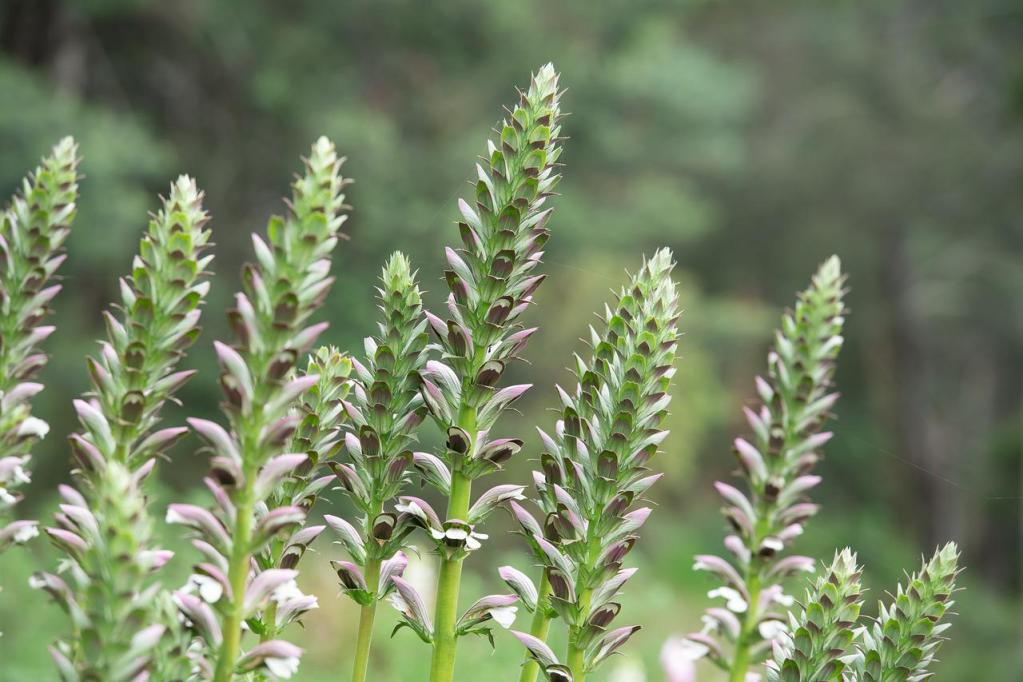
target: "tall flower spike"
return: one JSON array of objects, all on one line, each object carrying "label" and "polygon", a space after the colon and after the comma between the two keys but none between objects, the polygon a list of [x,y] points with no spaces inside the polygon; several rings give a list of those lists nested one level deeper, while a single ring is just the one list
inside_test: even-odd
[{"label": "tall flower spike", "polygon": [[180,666],[183,652],[161,657],[159,649],[175,639],[163,634],[177,622],[164,623],[157,609],[159,589],[148,577],[169,559],[170,553],[153,547],[152,523],[142,485],[159,455],[188,430],[179,427],[154,430],[162,407],[194,372],[176,370],[176,365],[199,332],[200,307],[209,288],[207,268],[213,256],[205,255],[210,235],[200,193],[192,179],[183,176],[173,183],[160,211],[153,216],[133,263],[132,276],[121,280],[119,314],[105,312],[107,336],[97,357],[88,362],[93,390],[90,399],[74,401],[83,431],[69,438],[76,463],[77,489],[61,485],[62,502],[55,526],[46,530],[54,544],[66,554],[64,575],[38,574],[32,582],[53,594],[72,618],[74,635],[51,650],[64,680],[129,680],[150,675],[168,680],[171,671],[153,669],[154,656]]},{"label": "tall flower spike", "polygon": [[879,616],[863,631],[861,646],[863,657],[858,663],[858,680],[865,682],[894,682],[902,680],[923,680],[929,677],[928,669],[943,639],[943,634],[950,624],[941,622],[953,604],[952,597],[959,572],[958,563],[959,554],[955,543],[948,543],[936,552],[929,561],[925,560],[920,571],[909,577],[906,585],[899,585],[893,601],[879,604]]},{"label": "tall flower spike", "polygon": [[476,532],[476,526],[504,497],[520,495],[522,487],[486,493],[470,511],[472,480],[497,469],[522,446],[520,439],[489,439],[489,433],[502,412],[530,387],[525,385],[497,388],[507,364],[516,358],[535,329],[524,329],[517,323],[545,276],[536,272],[549,234],[546,225],[552,210],[544,207],[560,179],[556,169],[561,150],[558,75],[549,63],[533,76],[529,87],[496,131],[499,139],[488,142],[486,155],[478,165],[473,202],[460,201],[462,249],[447,249],[448,321],[428,314],[430,326],[438,338],[441,360],[428,362],[423,375],[422,395],[438,425],[447,435],[446,449],[439,458],[450,473],[450,483],[443,481],[440,486],[449,499],[446,519],[416,503],[417,514],[408,515],[427,528],[441,557],[432,643],[431,680],[445,682],[452,679],[459,626],[457,607],[462,561],[486,536]]},{"label": "tall flower spike", "polygon": [[32,416],[29,400],[44,388],[30,379],[48,360],[38,347],[56,328],[41,324],[50,311],[48,304],[59,291],[61,286],[50,284],[65,257],[62,246],[68,235],[75,215],[78,186],[77,168],[79,161],[75,141],[68,137],[60,141],[36,170],[23,180],[21,192],[14,195],[10,206],[0,212],[0,554],[13,544],[25,542],[38,534],[36,521],[10,521],[10,509],[22,498],[16,489],[29,481],[28,466],[32,445],[47,434],[49,427],[44,421]]},{"label": "tall flower spike", "polygon": [[[762,405],[759,410],[745,409],[745,415],[753,432],[752,442],[737,437],[734,446],[747,492],[723,482],[714,483],[725,504],[723,512],[733,531],[723,542],[733,561],[712,555],[696,556],[695,568],[712,572],[725,584],[711,591],[709,596],[725,598],[724,608],[713,607],[706,610],[704,631],[689,635],[694,653],[707,655],[719,667],[730,672],[731,682],[743,682],[750,667],[760,663],[770,647],[770,641],[778,632],[778,607],[786,601],[782,586],[789,576],[815,568],[812,558],[782,554],[803,531],[803,524],[817,512],[817,506],[804,500],[805,493],[819,483],[820,478],[810,473],[820,457],[820,450],[833,434],[821,431],[839,394],[830,392],[835,362],[843,341],[841,334],[845,311],[843,300],[845,280],[837,257],[831,257],[820,266],[809,288],[799,295],[794,311],[786,312],[768,357],[768,377],[755,379]],[[729,657],[721,645],[721,638],[734,643],[734,653]]]},{"label": "tall flower spike", "polygon": [[[517,504],[512,509],[535,556],[545,568],[538,591],[524,575],[506,566],[501,575],[527,606],[536,605],[530,641],[545,639],[551,617],[561,616],[569,630],[569,646],[566,664],[544,660],[530,647],[531,655],[549,679],[580,681],[631,637],[639,626],[607,629],[620,610],[619,590],[634,571],[622,568],[623,560],[638,540],[637,531],[652,510],[637,506],[648,488],[660,477],[646,468],[667,433],[659,429],[670,402],[669,391],[677,345],[679,317],[671,251],[661,248],[619,293],[613,310],[606,307],[602,334],[591,328],[592,358],[587,362],[576,356],[578,385],[573,395],[561,389],[562,418],[557,422],[553,436],[540,431],[545,450],[540,459],[541,471],[534,472],[538,505],[544,515],[542,523]],[[535,679],[535,663],[527,664],[521,679]]]},{"label": "tall flower spike", "polygon": [[[307,515],[320,493],[334,478],[325,468],[326,461],[336,454],[342,442],[341,424],[346,420],[344,402],[351,388],[349,377],[352,367],[351,358],[332,347],[321,347],[310,355],[302,377],[317,377],[316,382],[301,400],[294,413],[299,419],[289,450],[297,455],[304,454],[307,458],[280,481],[267,500],[267,514],[275,514],[280,509],[301,508]],[[261,571],[278,568],[294,570],[313,541],[325,530],[326,526],[305,524],[287,535],[275,537],[254,558]],[[316,598],[294,591],[279,600],[271,600],[257,618],[248,620],[250,628],[256,627],[262,641],[273,640],[281,629],[318,605]]]},{"label": "tall flower spike", "polygon": [[301,506],[268,507],[268,501],[281,483],[307,463],[308,454],[286,452],[302,417],[295,404],[320,380],[315,374],[294,378],[293,369],[327,324],[306,325],[310,316],[320,307],[334,278],[329,275],[331,253],[339,239],[345,211],[341,163],[330,140],[319,138],[305,164],[305,173],[295,180],[287,217],[272,216],[267,227],[267,242],[253,234],[256,263],[243,268],[243,292],[236,295],[236,307],[227,315],[238,337],[234,347],[218,342],[214,343],[221,368],[220,382],[224,397],[223,408],[230,423],[230,432],[213,422],[194,418],[188,422],[208,443],[213,453],[211,475],[205,480],[217,503],[214,512],[191,505],[170,505],[166,519],[186,525],[198,533],[194,543],[204,556],[186,588],[176,596],[181,613],[207,646],[198,664],[201,670],[213,667],[207,656],[216,655],[215,680],[222,682],[232,679],[237,672],[269,667],[263,652],[296,649],[282,640],[267,640],[244,655],[241,650],[242,627],[272,601],[304,603],[294,586],[295,570],[279,568],[253,571],[253,558],[264,552],[273,538],[288,536],[303,525],[307,511]]},{"label": "tall flower spike", "polygon": [[856,555],[847,548],[836,555],[834,561],[817,580],[812,589],[807,592],[805,603],[800,611],[789,615],[789,630],[773,640],[773,659],[766,664],[768,682],[826,682],[842,680],[846,665],[843,659],[853,652],[854,629],[859,618],[861,605],[860,569],[856,563]]},{"label": "tall flower spike", "polygon": [[397,515],[383,510],[396,497],[413,469],[415,433],[427,413],[419,389],[421,372],[426,362],[428,341],[420,291],[407,257],[396,251],[386,262],[378,289],[380,317],[378,336],[365,339],[365,364],[356,361],[352,395],[344,405],[350,420],[346,427],[344,449],[351,463],[330,462],[339,483],[362,515],[358,528],[331,514],[324,519],[337,532],[352,561],[333,562],[344,592],[361,606],[361,611],[353,678],[361,682],[366,676],[377,603],[395,588],[390,579],[402,574],[407,560],[401,551],[412,525],[397,529]]}]

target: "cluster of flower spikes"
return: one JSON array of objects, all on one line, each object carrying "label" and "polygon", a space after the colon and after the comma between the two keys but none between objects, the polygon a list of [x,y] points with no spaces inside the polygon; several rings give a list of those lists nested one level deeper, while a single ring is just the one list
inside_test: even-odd
[{"label": "cluster of flower spikes", "polygon": [[892,602],[879,604],[879,616],[860,632],[858,647],[863,654],[854,662],[856,682],[895,682],[903,680],[925,680],[931,675],[928,671],[949,624],[941,622],[953,604],[952,597],[959,572],[957,546],[953,543],[948,543],[937,551],[929,561],[925,560],[919,572],[909,577],[907,583],[899,586]]},{"label": "cluster of flower spikes", "polygon": [[226,682],[238,673],[265,670],[282,677],[296,671],[301,649],[281,639],[266,639],[244,653],[241,649],[243,627],[254,632],[264,629],[257,617],[272,599],[293,618],[301,617],[301,609],[293,608],[292,599],[311,606],[294,584],[294,569],[272,568],[261,571],[252,558],[261,554],[273,538],[301,532],[307,511],[301,506],[268,507],[267,501],[278,487],[309,459],[307,454],[286,452],[303,415],[292,407],[320,379],[316,375],[293,376],[296,365],[327,325],[323,323],[307,325],[308,318],[320,307],[333,280],[329,273],[331,253],[339,240],[345,209],[340,164],[333,143],[322,137],[313,146],[303,174],[295,180],[287,217],[273,216],[268,223],[266,242],[253,234],[256,262],[243,268],[243,288],[228,316],[237,336],[235,348],[216,341],[224,410],[230,422],[230,432],[212,421],[190,418],[189,423],[208,443],[212,451],[211,474],[205,481],[216,502],[213,512],[194,505],[174,504],[168,508],[167,521],[186,525],[199,535],[193,543],[203,556],[187,586],[174,595],[182,615],[197,636],[196,675]]},{"label": "cluster of flower spikes", "polygon": [[[830,391],[836,359],[843,341],[840,334],[844,320],[844,280],[837,257],[831,257],[819,267],[809,288],[799,295],[794,311],[786,312],[769,356],[767,379],[757,377],[756,385],[763,404],[759,410],[743,410],[754,434],[753,443],[737,437],[734,448],[748,493],[719,481],[714,486],[725,502],[724,513],[733,531],[723,542],[735,564],[715,555],[697,555],[695,568],[712,572],[725,583],[709,595],[726,599],[725,607],[710,607],[704,615],[705,630],[687,636],[694,657],[706,655],[718,666],[732,672],[732,680],[743,680],[748,669],[769,653],[771,641],[784,627],[783,611],[792,601],[783,591],[783,581],[797,573],[814,570],[813,558],[782,553],[803,530],[803,524],[817,512],[817,506],[803,499],[806,492],[818,484],[821,477],[809,473],[820,458],[819,450],[833,434],[820,431],[839,395]],[[730,661],[718,637],[734,642],[734,653]]]},{"label": "cluster of flower spikes", "polygon": [[518,321],[546,276],[537,272],[550,231],[546,228],[552,209],[544,207],[561,179],[557,169],[561,149],[558,74],[550,63],[537,70],[515,108],[496,130],[498,141],[488,141],[487,154],[477,166],[474,203],[459,200],[461,249],[445,249],[449,268],[444,274],[450,293],[447,300],[448,321],[426,312],[441,359],[428,362],[422,374],[422,395],[437,425],[448,435],[441,458],[416,458],[427,479],[449,498],[445,519],[420,500],[402,499],[398,523],[424,527],[442,559],[435,622],[431,626],[416,590],[398,577],[395,603],[407,623],[425,641],[434,643],[433,677],[444,680],[451,673],[457,637],[470,633],[489,635],[483,624],[496,616],[503,619],[516,595],[495,595],[478,600],[459,618],[456,611],[462,560],[487,537],[475,529],[502,501],[521,496],[524,486],[506,485],[487,490],[470,508],[472,480],[497,470],[523,446],[518,438],[490,438],[490,432],[503,411],[530,388],[527,384],[497,387],[509,363],[518,357],[536,328],[524,328]]},{"label": "cluster of flower spikes", "polygon": [[132,276],[120,281],[120,316],[105,312],[107,335],[98,356],[88,362],[93,390],[88,400],[75,400],[74,406],[83,430],[70,436],[77,487],[60,486],[62,502],[55,526],[47,529],[48,536],[65,555],[58,574],[42,573],[33,577],[33,584],[51,593],[70,616],[74,635],[51,649],[62,680],[135,680],[150,674],[164,680],[173,672],[159,669],[163,663],[177,669],[184,652],[160,651],[175,638],[163,634],[176,624],[160,608],[160,588],[149,576],[169,559],[172,553],[152,547],[153,526],[142,485],[163,452],[188,431],[185,427],[156,429],[161,408],[195,372],[176,370],[177,363],[199,334],[200,307],[209,287],[207,267],[213,256],[203,254],[209,245],[208,217],[201,205],[202,195],[191,178],[180,177],[151,221],[133,263]]},{"label": "cluster of flower spikes", "polygon": [[[605,308],[603,336],[591,327],[592,358],[588,363],[576,356],[578,385],[573,395],[559,388],[563,411],[553,436],[539,431],[546,451],[540,457],[541,471],[533,472],[538,504],[545,515],[541,523],[514,501],[512,509],[534,554],[545,568],[539,592],[523,574],[506,566],[500,572],[527,606],[539,610],[532,635],[516,633],[550,679],[580,680],[627,641],[639,626],[607,629],[621,608],[615,597],[635,569],[623,569],[622,562],[637,540],[637,531],[651,512],[647,507],[634,507],[660,475],[650,473],[647,464],[668,432],[659,429],[670,402],[669,391],[677,345],[679,312],[670,250],[662,249],[647,261],[618,296],[614,309]],[[556,613],[569,629],[569,654],[566,666],[554,660],[538,644],[536,624]]]},{"label": "cluster of flower spikes", "polygon": [[[321,347],[310,355],[303,376],[317,377],[316,382],[300,400],[294,411],[299,418],[289,451],[307,456],[277,487],[268,498],[266,513],[282,508],[301,508],[306,514],[306,525],[288,535],[275,537],[254,558],[261,571],[275,568],[296,570],[307,549],[325,529],[325,525],[308,524],[308,514],[323,490],[334,480],[334,476],[325,470],[326,463],[339,451],[342,441],[341,426],[347,417],[343,402],[350,392],[352,361],[347,355],[332,347]],[[287,600],[281,609],[276,601],[270,601],[260,615],[250,622],[258,629],[257,634],[266,639],[274,639],[278,630],[294,620],[297,615],[319,605],[312,595],[293,595],[297,598]]]},{"label": "cluster of flower spikes", "polygon": [[358,527],[333,514],[325,516],[351,560],[332,562],[344,593],[365,609],[368,619],[376,603],[394,588],[389,577],[402,574],[407,562],[402,549],[411,527],[397,528],[397,514],[385,510],[386,505],[395,499],[413,469],[416,432],[427,413],[420,391],[420,374],[426,362],[428,338],[420,291],[407,257],[396,251],[383,268],[378,292],[380,317],[377,336],[365,338],[365,363],[353,360],[355,368],[351,398],[344,403],[348,418],[343,449],[349,461],[329,463],[338,481],[361,515]]},{"label": "cluster of flower spikes", "polygon": [[25,542],[38,534],[37,521],[9,519],[10,510],[23,496],[15,489],[29,482],[28,465],[32,445],[48,433],[48,424],[32,415],[29,400],[44,387],[31,380],[48,359],[37,348],[56,328],[41,324],[50,311],[48,304],[60,290],[60,285],[51,284],[57,270],[65,258],[62,247],[69,233],[76,209],[79,158],[74,140],[68,136],[59,142],[36,170],[24,179],[20,193],[14,195],[10,206],[0,212],[0,553],[13,544]]},{"label": "cluster of flower spikes", "polygon": [[861,571],[856,562],[856,555],[847,548],[836,555],[831,565],[825,568],[806,595],[802,608],[797,612],[789,614],[789,630],[783,632],[772,641],[773,658],[766,663],[767,682],[821,682],[844,681],[847,667],[846,659],[853,650],[853,641],[862,603],[860,579]]}]

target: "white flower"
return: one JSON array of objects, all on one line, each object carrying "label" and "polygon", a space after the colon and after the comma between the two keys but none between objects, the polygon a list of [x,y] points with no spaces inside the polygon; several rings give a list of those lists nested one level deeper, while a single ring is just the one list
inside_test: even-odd
[{"label": "white flower", "polygon": [[39,532],[37,526],[32,524],[20,528],[14,535],[12,540],[16,543],[23,543],[38,536]]},{"label": "white flower", "polygon": [[50,429],[48,423],[43,420],[36,417],[29,416],[20,423],[17,433],[18,437],[23,437],[32,436],[41,439],[47,435]]},{"label": "white flower", "polygon": [[13,506],[17,502],[17,498],[13,495],[8,492],[6,488],[0,487],[0,506],[5,507]]},{"label": "white flower", "polygon": [[292,677],[297,671],[299,666],[299,658],[292,656],[279,658],[271,657],[264,659],[264,665],[270,673],[279,678],[288,679]]},{"label": "white flower", "polygon": [[289,580],[276,587],[271,594],[270,599],[276,603],[280,604],[291,599],[301,598],[305,596],[299,589],[295,580]]},{"label": "white flower", "polygon": [[758,626],[758,630],[762,638],[766,640],[772,640],[781,634],[787,631],[786,625],[781,621],[772,619],[768,619],[761,622]]},{"label": "white flower", "polygon": [[737,613],[742,613],[746,611],[748,607],[747,603],[740,593],[732,588],[723,586],[708,592],[708,597],[711,598],[723,597],[726,601],[726,607],[730,610]]},{"label": "white flower", "polygon": [[28,584],[31,588],[36,589],[43,589],[46,585],[46,581],[35,575],[31,575],[28,580]]},{"label": "white flower", "polygon": [[173,507],[169,507],[166,512],[165,519],[165,523],[170,524],[186,524],[186,521],[182,515],[176,511]]},{"label": "white flower", "polygon": [[782,592],[780,592],[774,597],[774,601],[780,605],[786,607],[791,607],[794,603],[794,599],[793,597]]},{"label": "white flower", "polygon": [[508,629],[514,622],[517,612],[517,606],[505,606],[490,609],[489,614],[503,629]]},{"label": "white flower", "polygon": [[192,574],[185,585],[184,590],[189,593],[196,592],[202,600],[208,603],[216,603],[223,595],[224,590],[222,584],[218,581],[208,576],[200,574]]},{"label": "white flower", "polygon": [[703,657],[710,651],[706,645],[681,637],[672,637],[665,642],[661,650],[660,660],[666,676],[669,682],[696,682],[696,672],[695,661]]}]

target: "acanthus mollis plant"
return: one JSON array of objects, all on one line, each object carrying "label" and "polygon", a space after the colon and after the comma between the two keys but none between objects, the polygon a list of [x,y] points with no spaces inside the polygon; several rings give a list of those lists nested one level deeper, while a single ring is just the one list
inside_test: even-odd
[{"label": "acanthus mollis plant", "polygon": [[441,560],[434,621],[429,623],[419,595],[400,578],[394,580],[397,590],[393,598],[408,625],[425,641],[432,644],[431,681],[447,682],[453,678],[457,639],[467,633],[489,635],[488,625],[497,617],[506,624],[515,595],[495,595],[476,602],[459,618],[458,601],[463,561],[487,536],[479,532],[479,524],[504,500],[521,496],[523,486],[509,485],[494,487],[472,504],[472,481],[496,470],[522,447],[517,438],[491,438],[490,434],[502,412],[530,387],[522,384],[497,388],[507,365],[517,358],[535,329],[523,327],[517,322],[545,277],[537,271],[549,233],[546,225],[552,209],[544,207],[561,177],[556,171],[561,150],[558,75],[549,63],[533,75],[529,87],[496,131],[499,139],[489,142],[483,164],[478,164],[473,204],[460,199],[462,249],[447,249],[448,320],[427,313],[441,357],[426,364],[421,392],[436,423],[447,436],[445,450],[426,467],[436,470],[426,477],[447,497],[447,512],[443,519],[423,501],[403,500],[399,522],[421,525],[434,543]]},{"label": "acanthus mollis plant", "polygon": [[[351,358],[333,347],[321,347],[309,356],[303,377],[316,377],[316,382],[300,400],[293,413],[299,418],[289,450],[297,455],[303,454],[307,457],[277,487],[268,498],[266,513],[270,515],[283,508],[300,508],[308,514],[321,493],[335,477],[324,469],[327,461],[336,454],[342,441],[341,426],[346,418],[344,402],[350,391],[352,363]],[[296,570],[307,549],[325,529],[325,525],[309,525],[307,516],[305,525],[291,533],[273,538],[254,558],[261,571],[272,569]],[[280,630],[307,610],[319,606],[314,596],[294,593],[290,599],[270,600],[263,611],[248,624],[258,626],[258,634],[263,642],[274,639]]]},{"label": "acanthus mollis plant", "polygon": [[253,234],[256,262],[243,268],[243,288],[228,316],[236,335],[235,346],[214,342],[221,369],[220,380],[230,431],[211,421],[190,418],[189,423],[209,444],[213,452],[210,474],[205,481],[216,502],[213,512],[195,505],[170,505],[166,520],[191,527],[199,536],[194,543],[206,560],[196,565],[189,586],[175,594],[182,615],[198,637],[197,675],[223,682],[256,670],[287,678],[296,671],[301,650],[282,639],[268,639],[242,652],[243,629],[264,633],[267,624],[259,620],[270,600],[294,619],[313,603],[294,586],[295,569],[262,568],[254,558],[264,553],[274,538],[294,535],[305,523],[306,509],[298,504],[271,508],[267,504],[277,489],[309,461],[307,453],[288,452],[302,416],[295,403],[320,380],[317,375],[295,376],[293,370],[327,324],[307,324],[311,315],[322,305],[332,282],[329,261],[346,217],[339,158],[331,141],[321,137],[313,146],[303,174],[294,181],[288,215],[270,218],[266,241]]},{"label": "acanthus mollis plant", "polygon": [[[636,569],[623,568],[623,560],[638,540],[637,532],[648,516],[651,508],[636,506],[659,476],[647,467],[667,432],[659,429],[668,409],[677,343],[679,314],[671,251],[663,248],[647,261],[618,295],[613,308],[605,308],[602,334],[591,328],[592,358],[587,362],[576,356],[577,389],[571,394],[559,388],[563,412],[552,436],[540,430],[544,448],[534,479],[542,522],[513,501],[512,510],[535,557],[544,568],[538,590],[524,573],[506,566],[499,572],[534,615],[530,634],[515,632],[537,663],[526,663],[520,679],[535,680],[538,663],[546,678],[563,682],[582,679],[637,632],[638,625],[608,629],[620,610],[619,591]],[[568,654],[560,660],[545,642],[552,618],[560,617],[568,630]]]},{"label": "acanthus mollis plant", "polygon": [[33,577],[33,585],[51,592],[73,622],[71,635],[51,649],[62,680],[104,680],[171,679],[183,664],[184,651],[161,651],[160,647],[176,641],[161,610],[160,587],[149,576],[169,559],[172,553],[153,547],[153,526],[142,485],[164,450],[188,431],[184,427],[156,429],[162,407],[195,372],[175,369],[180,359],[198,335],[202,301],[209,289],[207,267],[213,256],[205,255],[210,235],[201,195],[192,179],[183,176],[173,183],[160,211],[153,216],[133,263],[131,276],[120,281],[120,314],[105,312],[107,336],[98,355],[88,361],[92,390],[87,398],[73,403],[83,430],[69,437],[76,464],[76,487],[60,486],[62,502],[54,526],[45,530],[64,555],[56,574],[40,573]]},{"label": "acanthus mollis plant", "polygon": [[862,604],[861,571],[851,550],[847,549],[837,553],[832,563],[823,570],[811,589],[807,590],[805,599],[799,610],[790,614],[788,630],[781,630],[772,643],[772,657],[766,664],[767,682],[821,682],[844,681],[849,657],[855,657],[854,638]]},{"label": "acanthus mollis plant", "polygon": [[49,303],[62,287],[51,282],[64,259],[63,247],[76,212],[79,157],[74,139],[63,138],[22,183],[21,191],[12,197],[11,204],[0,212],[0,552],[17,543],[22,543],[38,535],[37,522],[29,520],[10,520],[11,508],[22,498],[16,489],[29,482],[28,465],[32,445],[48,433],[49,427],[44,421],[31,415],[30,399],[42,390],[44,386],[31,380],[48,359],[38,347],[56,328],[42,323],[50,312]]},{"label": "acanthus mollis plant", "polygon": [[[349,461],[329,463],[343,489],[362,516],[357,526],[330,514],[324,520],[336,531],[351,560],[332,562],[344,592],[361,607],[353,679],[359,682],[366,679],[377,603],[393,591],[392,577],[401,575],[408,561],[402,551],[411,526],[397,527],[397,515],[384,509],[395,499],[414,467],[416,432],[427,413],[420,391],[420,374],[427,360],[427,321],[423,312],[421,293],[406,255],[394,252],[384,266],[378,291],[380,316],[378,336],[365,338],[365,363],[354,360],[355,374],[350,399],[344,402],[349,419],[346,429],[344,450]],[[420,454],[417,458],[435,471],[443,470],[432,455]]]},{"label": "acanthus mollis plant", "polygon": [[854,679],[863,682],[916,682],[927,679],[932,675],[928,670],[950,624],[941,622],[953,604],[951,598],[956,590],[955,583],[960,570],[958,566],[959,553],[955,543],[949,543],[937,550],[930,560],[925,560],[919,572],[909,576],[905,585],[900,584],[891,601],[879,603],[879,615],[861,630],[858,646],[862,654],[854,664]]},{"label": "acanthus mollis plant", "polygon": [[[782,609],[792,602],[782,589],[787,577],[815,568],[810,557],[783,554],[785,550],[802,531],[804,523],[817,512],[817,506],[805,500],[805,493],[819,483],[820,477],[810,473],[820,458],[820,449],[833,434],[821,431],[839,394],[830,391],[836,359],[843,342],[845,280],[837,257],[831,257],[819,267],[809,288],[799,295],[795,309],[785,314],[768,357],[767,377],[755,380],[762,404],[759,410],[743,410],[753,432],[752,442],[737,437],[735,449],[746,491],[721,481],[714,484],[725,504],[723,512],[733,531],[723,542],[733,561],[714,555],[697,555],[695,568],[712,572],[725,583],[710,592],[710,596],[724,598],[725,606],[706,609],[704,630],[688,636],[693,657],[705,656],[730,675],[731,682],[743,682],[751,668],[760,664],[770,652],[771,641],[784,627]],[[731,655],[722,647],[721,638],[734,644]]]}]

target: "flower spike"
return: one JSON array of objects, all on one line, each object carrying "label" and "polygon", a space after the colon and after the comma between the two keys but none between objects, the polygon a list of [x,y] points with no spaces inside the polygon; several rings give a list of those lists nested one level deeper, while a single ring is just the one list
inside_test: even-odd
[{"label": "flower spike", "polygon": [[[197,604],[187,598],[190,587],[179,593],[179,608],[202,641],[196,652],[200,669],[215,669],[214,680],[225,682],[238,672],[256,669],[270,670],[279,659],[281,668],[290,670],[299,650],[270,636],[283,617],[292,619],[317,603],[296,589],[293,570],[274,567],[264,558],[274,540],[308,544],[308,535],[301,534],[307,510],[299,504],[270,507],[271,495],[281,499],[281,487],[311,464],[309,452],[287,452],[302,419],[302,398],[320,382],[319,375],[295,375],[294,368],[327,325],[308,323],[326,296],[333,279],[329,276],[330,259],[346,217],[340,164],[333,143],[320,137],[305,162],[305,172],[293,182],[288,215],[271,217],[265,239],[253,235],[256,262],[243,268],[243,286],[228,317],[236,335],[235,346],[214,342],[221,371],[220,380],[229,430],[213,422],[195,419],[189,421],[212,449],[211,474],[205,481],[216,502],[214,512],[190,505],[172,505],[167,519],[190,526],[198,535],[194,543],[210,563],[196,566],[200,584],[211,578],[222,585],[217,599]],[[247,652],[241,651],[243,624],[265,641]],[[288,653],[281,658],[262,655],[274,647]],[[261,621],[273,612],[273,624]],[[200,625],[216,621],[216,629]]]},{"label": "flower spike", "polygon": [[[417,459],[413,452],[417,430],[427,412],[420,391],[420,373],[426,364],[428,339],[420,289],[406,255],[396,251],[384,266],[378,291],[380,316],[378,336],[365,339],[365,363],[356,362],[352,394],[344,405],[348,418],[342,448],[351,464],[330,463],[339,482],[362,516],[358,528],[335,516],[324,517],[328,525],[336,530],[353,561],[334,563],[344,593],[360,604],[361,614],[353,680],[360,682],[366,678],[373,625],[378,601],[391,594],[408,561],[402,550],[414,525],[384,507],[393,502],[413,471]],[[404,619],[422,636],[420,624]]]},{"label": "flower spike", "polygon": [[768,682],[842,681],[847,665],[844,658],[852,653],[854,634],[862,603],[860,581],[861,569],[856,563],[856,556],[848,548],[836,554],[834,561],[824,571],[807,593],[805,602],[799,612],[789,614],[788,629],[778,628],[779,635],[773,640],[773,658],[766,665]]},{"label": "flower spike", "polygon": [[177,363],[198,335],[201,306],[209,287],[207,267],[213,257],[205,254],[209,244],[208,217],[202,207],[202,195],[191,178],[181,176],[171,186],[170,193],[152,219],[135,258],[131,276],[121,281],[120,316],[106,312],[108,335],[97,358],[88,360],[93,390],[90,398],[73,401],[82,429],[70,439],[77,466],[75,473],[77,488],[62,485],[60,509],[54,526],[45,530],[54,544],[67,554],[65,580],[50,574],[38,574],[32,582],[50,592],[74,619],[74,636],[54,646],[54,657],[63,679],[125,680],[148,676],[168,680],[187,673],[190,666],[183,652],[187,644],[169,607],[169,598],[150,578],[172,555],[153,546],[153,526],[143,485],[160,455],[186,432],[185,428],[156,429],[162,407],[192,374],[176,370]]},{"label": "flower spike", "polygon": [[[736,438],[734,446],[745,491],[722,481],[714,484],[724,503],[723,512],[733,531],[724,541],[732,560],[710,555],[696,556],[695,568],[713,573],[724,585],[710,592],[710,596],[725,598],[724,608],[713,607],[706,611],[707,629],[690,637],[697,646],[688,649],[708,655],[714,663],[730,671],[732,682],[743,682],[750,667],[760,664],[773,638],[779,634],[777,608],[788,601],[782,587],[790,576],[815,569],[813,559],[784,553],[802,532],[805,522],[817,512],[817,506],[804,500],[807,492],[819,483],[820,477],[810,474],[831,434],[822,430],[839,395],[830,391],[836,359],[843,342],[841,334],[846,309],[843,301],[845,280],[837,257],[831,257],[819,267],[809,288],[799,295],[794,309],[785,314],[769,355],[767,377],[755,379],[762,407],[744,410],[752,432],[751,439]],[[729,656],[716,638],[732,642],[734,652]],[[739,628],[731,627],[736,617],[741,620]],[[705,646],[710,638],[714,646]]]},{"label": "flower spike", "polygon": [[960,570],[958,566],[959,553],[955,543],[949,543],[937,550],[929,561],[924,561],[920,571],[910,576],[906,584],[899,586],[891,602],[879,604],[879,616],[863,630],[861,648],[864,654],[858,662],[858,680],[865,682],[887,682],[897,680],[923,680],[929,676],[928,670],[943,639],[943,634],[950,625],[941,622],[954,603],[951,598],[956,590],[955,585]]},{"label": "flower spike", "polygon": [[29,482],[30,451],[34,444],[48,434],[49,427],[44,421],[31,415],[30,399],[44,388],[31,380],[48,359],[39,346],[55,329],[42,323],[50,312],[49,303],[62,287],[51,283],[64,259],[63,246],[75,216],[79,177],[77,171],[79,160],[76,142],[69,137],[61,140],[36,170],[23,180],[21,191],[13,196],[10,206],[0,213],[0,553],[14,544],[21,544],[38,535],[37,521],[10,520],[10,510],[22,497],[17,488]]},{"label": "flower spike", "polygon": [[[638,532],[651,510],[640,505],[644,493],[654,480],[646,466],[667,434],[659,428],[667,412],[677,342],[679,313],[676,290],[671,274],[674,264],[669,249],[661,249],[650,258],[619,294],[613,309],[606,308],[603,333],[592,330],[593,354],[588,363],[577,357],[578,387],[570,394],[560,389],[564,409],[552,435],[540,432],[545,448],[534,476],[542,522],[517,505],[513,509],[535,557],[545,567],[539,590],[523,582],[523,575],[506,571],[503,576],[513,590],[537,593],[532,636],[544,638],[551,618],[560,615],[569,630],[568,671],[578,682],[635,634],[636,628],[607,629],[621,608],[616,596],[629,574],[622,563],[638,539]],[[521,680],[535,680],[537,663],[526,663]],[[563,669],[539,666],[549,678],[552,670],[563,676]]]},{"label": "flower spike", "polygon": [[[432,641],[431,681],[449,682],[453,675],[457,638],[468,631],[459,632],[457,607],[462,562],[487,536],[475,529],[486,513],[470,519],[472,481],[503,466],[522,446],[521,439],[491,438],[491,432],[502,413],[528,390],[529,385],[499,386],[507,365],[518,357],[534,329],[524,329],[518,321],[546,276],[537,272],[549,233],[546,226],[552,211],[545,205],[561,178],[556,169],[561,152],[559,76],[550,63],[535,72],[528,88],[495,131],[497,138],[488,142],[486,154],[477,165],[473,197],[459,201],[461,249],[446,249],[448,268],[444,274],[449,291],[446,320],[428,313],[429,327],[436,337],[440,358],[427,363],[422,373],[422,398],[447,440],[441,456],[420,457],[426,480],[439,487],[449,500],[445,519],[432,522],[439,515],[416,504],[419,513],[406,517],[425,528],[442,560]],[[486,635],[489,630],[483,625],[471,633]]]}]

